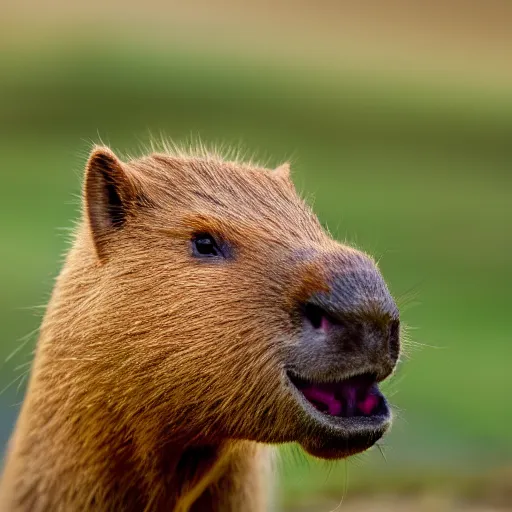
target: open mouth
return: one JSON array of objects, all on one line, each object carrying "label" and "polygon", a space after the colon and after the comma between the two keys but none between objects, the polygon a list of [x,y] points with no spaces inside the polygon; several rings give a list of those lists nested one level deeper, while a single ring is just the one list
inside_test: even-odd
[{"label": "open mouth", "polygon": [[289,380],[300,392],[308,403],[325,415],[340,418],[387,418],[389,414],[389,409],[383,395],[379,390],[375,377],[370,374],[364,374],[334,382],[320,382],[308,380],[288,372]]},{"label": "open mouth", "polygon": [[379,390],[375,375],[367,373],[336,381],[321,381],[305,378],[288,371],[287,374],[293,395],[306,414],[308,423],[315,426],[314,435],[309,435],[299,441],[303,448],[312,455],[324,459],[341,459],[365,451],[377,442],[389,428],[391,421],[391,412],[385,398]]}]

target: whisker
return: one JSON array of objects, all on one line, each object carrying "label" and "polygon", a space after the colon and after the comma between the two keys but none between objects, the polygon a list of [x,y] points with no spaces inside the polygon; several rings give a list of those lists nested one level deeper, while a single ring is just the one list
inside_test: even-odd
[{"label": "whisker", "polygon": [[383,448],[380,443],[377,443],[376,445],[382,457],[386,463],[388,462],[384,452]]}]

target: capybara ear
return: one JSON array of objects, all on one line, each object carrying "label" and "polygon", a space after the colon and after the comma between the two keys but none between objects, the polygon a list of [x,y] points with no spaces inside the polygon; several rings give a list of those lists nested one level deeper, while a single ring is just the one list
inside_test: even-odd
[{"label": "capybara ear", "polygon": [[125,223],[137,196],[135,185],[128,169],[108,147],[95,147],[86,164],[84,193],[85,209],[91,234],[98,257],[103,262],[107,256],[107,246],[113,232],[122,228]]}]

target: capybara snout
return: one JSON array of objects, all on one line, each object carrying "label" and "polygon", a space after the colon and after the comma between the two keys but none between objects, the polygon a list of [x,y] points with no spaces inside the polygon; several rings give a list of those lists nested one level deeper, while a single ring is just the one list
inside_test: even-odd
[{"label": "capybara snout", "polygon": [[383,380],[392,372],[397,362],[399,353],[399,313],[394,301],[381,275],[373,261],[362,253],[340,246],[337,252],[330,251],[324,256],[317,256],[322,272],[317,278],[323,282],[324,289],[314,292],[301,304],[302,318],[302,331],[301,341],[294,358],[295,364],[304,367],[310,375],[338,378],[364,372],[374,374],[377,381]]}]

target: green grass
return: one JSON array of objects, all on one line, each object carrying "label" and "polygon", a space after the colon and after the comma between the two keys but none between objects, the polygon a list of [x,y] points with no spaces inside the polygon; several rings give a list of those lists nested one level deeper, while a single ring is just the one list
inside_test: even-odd
[{"label": "green grass", "polygon": [[[392,433],[385,441],[388,463],[384,464],[378,451],[349,464],[349,486],[372,485],[376,469],[391,475],[417,474],[443,467],[475,474],[512,459],[510,388],[508,384],[512,358],[510,311],[512,232],[512,96],[492,96],[459,89],[435,90],[384,81],[362,82],[353,76],[326,76],[275,67],[251,66],[232,60],[166,51],[147,53],[144,49],[121,45],[108,49],[98,46],[71,45],[67,51],[4,54],[0,98],[0,166],[3,185],[0,190],[1,263],[0,268],[0,360],[4,360],[16,347],[20,338],[37,327],[41,312],[30,307],[45,304],[67,243],[67,231],[77,217],[81,170],[91,142],[101,139],[119,149],[134,152],[150,132],[182,140],[194,133],[206,141],[240,144],[274,164],[291,157],[298,187],[314,196],[317,213],[339,239],[346,239],[376,255],[395,295],[406,303],[401,317],[411,326],[411,338],[425,346],[410,350],[389,389],[400,412]],[[295,497],[327,490],[344,492],[345,464],[326,469],[312,462],[295,464],[285,460],[283,472],[285,495]],[[18,401],[13,386],[0,397],[0,432],[5,432],[12,417],[10,405]],[[28,359],[26,348],[1,367],[0,389],[21,372],[13,369]]]}]

